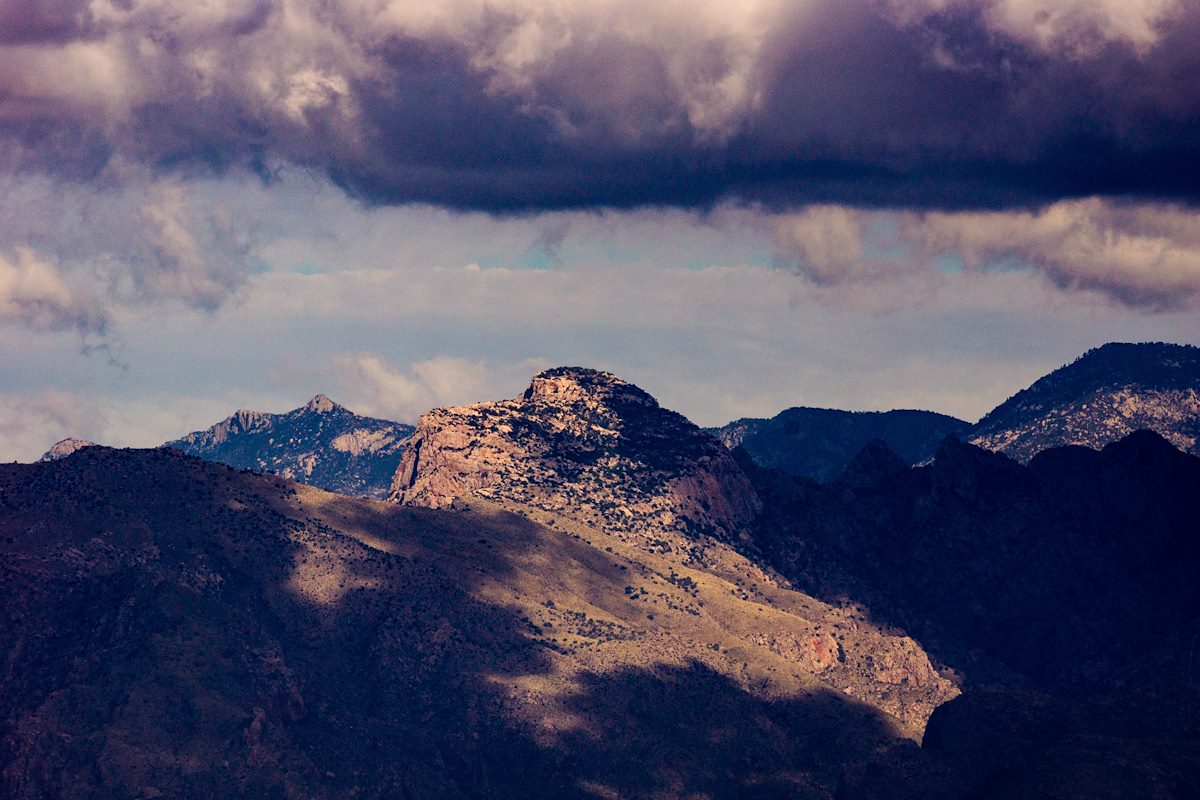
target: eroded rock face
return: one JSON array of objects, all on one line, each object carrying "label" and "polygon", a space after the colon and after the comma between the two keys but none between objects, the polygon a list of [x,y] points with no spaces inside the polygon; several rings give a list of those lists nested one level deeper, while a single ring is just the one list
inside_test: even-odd
[{"label": "eroded rock face", "polygon": [[707,535],[724,540],[735,540],[760,509],[759,499],[739,465],[719,442],[676,413],[662,408],[648,393],[608,373],[579,368],[562,368],[539,373],[521,398],[432,411],[422,417],[393,481],[391,499],[403,504],[445,508],[457,497],[476,496],[533,506],[609,530],[650,537],[662,531],[695,538]]}]

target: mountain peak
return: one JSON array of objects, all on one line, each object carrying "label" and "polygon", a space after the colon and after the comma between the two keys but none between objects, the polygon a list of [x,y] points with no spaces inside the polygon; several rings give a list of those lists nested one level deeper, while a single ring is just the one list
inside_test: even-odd
[{"label": "mountain peak", "polygon": [[1109,343],[1086,352],[1081,357],[1041,378],[988,413],[970,432],[971,441],[1026,462],[1042,449],[1074,444],[1098,449],[1142,428],[1156,431],[1178,449],[1200,455],[1200,347],[1164,343]]},{"label": "mountain peak", "polygon": [[423,415],[393,481],[391,498],[404,504],[446,508],[456,497],[477,496],[564,515],[657,542],[674,535],[685,549],[701,534],[735,539],[758,511],[758,499],[744,474],[725,447],[677,413],[662,408],[649,394],[609,373],[576,367],[564,367],[535,374],[527,391],[516,399],[434,410]]},{"label": "mountain peak", "polygon": [[69,437],[57,442],[48,449],[43,455],[39,461],[43,462],[56,461],[71,455],[79,450],[89,447],[95,446],[95,442]]},{"label": "mountain peak", "polygon": [[318,413],[327,413],[343,407],[333,401],[326,394],[320,393],[312,398],[304,407],[305,412]]},{"label": "mountain peak", "polygon": [[288,478],[340,493],[377,497],[385,496],[407,439],[414,428],[399,423],[356,415],[323,394],[318,394],[303,406],[280,414],[241,410],[208,429],[194,432],[164,445],[191,455],[245,469],[274,472]]},{"label": "mountain peak", "polygon": [[657,406],[657,402],[645,391],[608,372],[582,367],[565,366],[543,371],[535,375],[523,396],[525,400],[558,404],[573,404],[581,402],[594,402],[607,404],[615,400],[649,406]]}]

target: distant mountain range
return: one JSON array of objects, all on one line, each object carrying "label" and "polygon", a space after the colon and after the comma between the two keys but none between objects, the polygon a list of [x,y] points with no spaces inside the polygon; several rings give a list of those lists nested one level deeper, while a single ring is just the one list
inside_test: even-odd
[{"label": "distant mountain range", "polygon": [[743,419],[709,430],[730,448],[741,447],[758,466],[783,470],[791,475],[827,482],[839,477],[857,453],[871,440],[881,440],[907,464],[928,462],[945,436],[952,434],[1025,463],[1043,450],[1072,444],[1100,448],[1140,429],[1153,430],[1183,451],[1200,456],[1200,347],[1157,343],[1134,344],[1112,343],[1092,350],[1013,396],[974,424],[928,411],[853,412],[803,407],[787,409],[771,419]]},{"label": "distant mountain range", "polygon": [[741,447],[759,466],[783,470],[789,474],[826,482],[840,476],[854,457],[872,440],[883,441],[908,464],[920,463],[929,459],[946,435],[963,433],[970,427],[969,423],[946,415],[920,410],[896,410],[884,412],[854,412],[832,409],[797,407],[788,409],[769,419],[743,418],[719,428],[707,429],[730,449]]},{"label": "distant mountain range", "polygon": [[240,410],[216,425],[162,445],[198,457],[240,468],[270,472],[324,489],[344,494],[382,499],[386,496],[407,440],[414,430],[410,425],[357,415],[320,393],[302,407],[282,414]]},{"label": "distant mountain range", "polygon": [[1158,343],[1136,344],[1113,343],[1086,352],[1078,359],[1035,382],[984,416],[968,433],[968,440],[1026,463],[1044,449],[1078,444],[1098,449],[1139,429],[1154,430],[1182,451],[1200,456],[1200,347]]},{"label": "distant mountain range", "polygon": [[[756,465],[827,483],[839,478],[865,445],[877,439],[909,466],[928,462],[948,434],[1025,462],[1044,449],[1076,444],[1099,448],[1141,428],[1155,431],[1184,452],[1200,455],[1200,348],[1185,345],[1112,343],[1090,351],[1013,396],[974,424],[949,416],[922,410],[860,412],[804,407],[789,408],[769,419],[743,418],[718,428],[704,429],[731,450],[740,448]],[[381,499],[395,489],[392,481],[414,427],[404,424],[356,415],[320,394],[304,406],[282,415],[242,410],[210,428],[167,443],[167,447],[240,468],[274,472],[330,491]],[[59,458],[92,443],[68,438],[48,450],[43,459]],[[681,441],[694,441],[693,426],[680,418],[690,429]],[[589,453],[602,439],[579,445]],[[497,405],[488,413],[513,413]],[[429,498],[436,490],[420,490]]]}]

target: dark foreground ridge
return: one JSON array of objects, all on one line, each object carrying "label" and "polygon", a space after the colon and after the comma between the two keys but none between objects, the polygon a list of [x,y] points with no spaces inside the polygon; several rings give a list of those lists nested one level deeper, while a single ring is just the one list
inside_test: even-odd
[{"label": "dark foreground ridge", "polygon": [[1200,797],[1200,684],[1195,646],[1200,636],[1200,541],[1196,501],[1200,494],[1200,459],[1180,452],[1156,434],[1144,430],[1098,451],[1071,446],[1040,453],[1028,466],[951,438],[944,442],[930,465],[912,470],[878,443],[864,453],[841,480],[827,487],[758,469],[753,475],[766,510],[754,540],[770,563],[802,590],[828,600],[847,598],[868,608],[876,623],[899,625],[963,677],[964,695],[933,712],[922,749],[907,744],[848,772],[838,796],[844,800],[884,798]]}]

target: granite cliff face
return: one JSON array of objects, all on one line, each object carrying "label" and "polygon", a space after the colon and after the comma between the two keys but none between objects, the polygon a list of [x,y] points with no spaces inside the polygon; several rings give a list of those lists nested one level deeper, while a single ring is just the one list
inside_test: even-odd
[{"label": "granite cliff face", "polygon": [[338,493],[382,499],[387,494],[391,479],[413,427],[394,422],[359,416],[321,394],[316,396],[303,407],[279,415],[241,409],[215,426],[162,445],[185,453],[239,468],[270,472]]},{"label": "granite cliff face", "polygon": [[650,394],[610,374],[581,368],[560,368],[537,374],[524,394],[516,399],[432,411],[422,416],[393,481],[391,499],[404,504],[442,508],[458,497],[479,497],[541,509],[648,543],[659,541],[666,547],[706,538],[736,542],[761,508],[755,491],[730,453],[716,440],[677,413],[661,408]]},{"label": "granite cliff face", "polygon": [[967,430],[968,423],[946,415],[920,410],[896,410],[884,412],[854,412],[831,409],[798,407],[788,409],[769,419],[745,418],[711,430],[730,450],[740,446],[758,466],[782,470],[791,475],[827,482],[840,476],[855,456],[871,441],[882,441],[908,464],[917,464],[929,459],[945,436]]},{"label": "granite cliff face", "polygon": [[1200,456],[1200,347],[1155,343],[1138,344],[1111,343],[1087,352],[1075,361],[1043,377],[987,414],[966,435],[974,443],[1026,462],[1043,449],[1077,444],[1097,449],[1139,429],[1153,430],[1182,451]]}]

